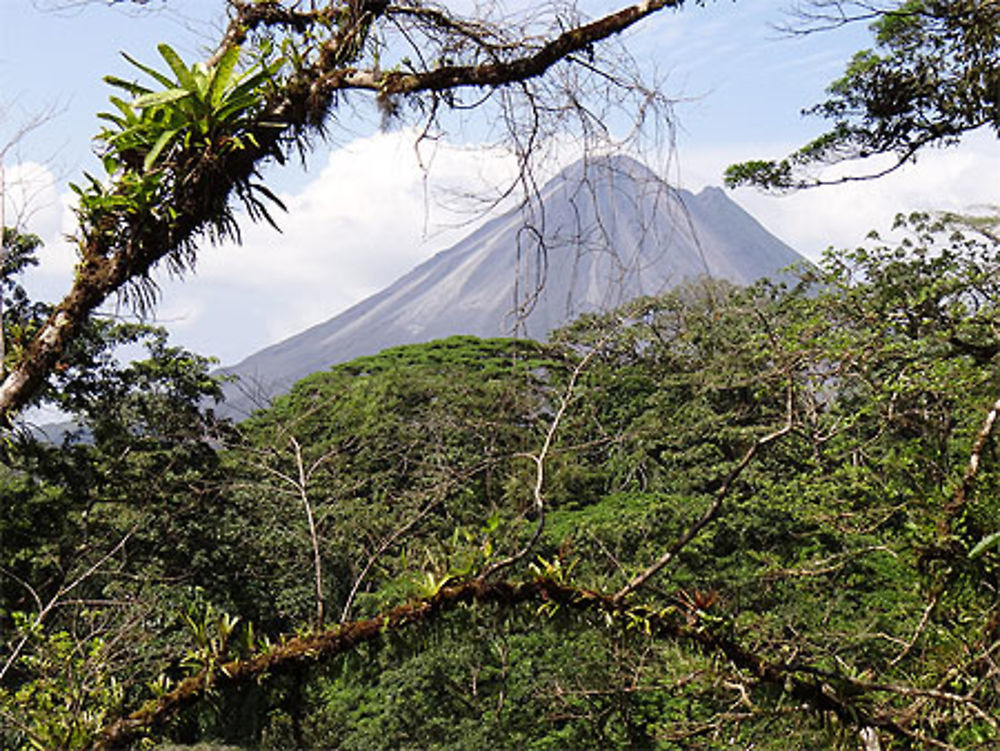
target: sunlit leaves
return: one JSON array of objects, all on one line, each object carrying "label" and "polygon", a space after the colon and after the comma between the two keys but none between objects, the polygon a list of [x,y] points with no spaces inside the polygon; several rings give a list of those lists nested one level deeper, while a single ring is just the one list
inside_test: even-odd
[{"label": "sunlit leaves", "polygon": [[167,158],[172,148],[240,149],[245,139],[254,139],[248,128],[263,100],[267,83],[281,66],[281,60],[266,66],[258,65],[241,72],[238,68],[240,47],[230,47],[212,67],[199,63],[189,67],[169,45],[162,44],[157,48],[173,74],[173,79],[126,55],[130,62],[166,88],[155,91],[116,77],[106,77],[105,81],[135,96],[131,103],[114,96],[111,100],[121,114],[101,113],[101,117],[116,127],[102,131],[98,138],[106,144],[105,163],[112,175],[122,167],[136,169],[140,156],[142,171],[151,170],[161,157]]}]

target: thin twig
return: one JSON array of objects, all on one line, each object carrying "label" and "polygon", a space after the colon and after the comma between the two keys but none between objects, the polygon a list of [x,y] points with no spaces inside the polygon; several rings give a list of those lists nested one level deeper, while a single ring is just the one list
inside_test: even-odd
[{"label": "thin twig", "polygon": [[938,601],[938,594],[933,594],[912,637],[904,646],[903,650],[894,658],[889,662],[889,666],[892,667],[899,663],[902,659],[908,655],[915,645],[927,623]]},{"label": "thin twig", "polygon": [[375,551],[370,554],[365,565],[354,581],[347,597],[341,613],[340,622],[344,624],[348,620],[353,603],[362,584],[374,564],[383,553],[424,518],[437,506],[443,501],[446,495],[442,491],[439,496],[430,502],[406,523],[380,542]]},{"label": "thin twig", "polygon": [[613,332],[608,332],[580,361],[573,370],[566,388],[562,395],[559,408],[548,428],[540,451],[534,455],[529,455],[535,465],[536,470],[533,491],[534,508],[537,518],[535,530],[529,541],[519,550],[512,555],[488,567],[482,574],[482,578],[488,577],[520,560],[532,550],[540,538],[544,528],[545,516],[544,488],[545,480],[545,464],[550,452],[558,430],[568,407],[573,398],[577,383],[579,378],[591,360],[603,347]]},{"label": "thin twig", "polygon": [[[135,526],[109,551],[72,582],[60,588],[44,607],[40,609],[34,620],[32,627],[18,642],[0,669],[0,683],[11,667],[15,663],[29,638],[31,631],[40,626],[51,611],[58,605],[62,598],[90,577],[122,548],[139,527]],[[40,602],[35,594],[36,601]]]}]

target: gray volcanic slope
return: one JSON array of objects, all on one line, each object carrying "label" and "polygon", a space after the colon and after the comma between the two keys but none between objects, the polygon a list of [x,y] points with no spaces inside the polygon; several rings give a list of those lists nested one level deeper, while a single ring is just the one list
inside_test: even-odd
[{"label": "gray volcanic slope", "polygon": [[[698,194],[667,188],[649,169],[629,157],[620,156],[577,162],[542,187],[530,226],[519,208],[486,223],[456,245],[435,255],[383,290],[329,320],[264,349],[222,372],[239,375],[239,382],[229,386],[222,412],[239,419],[312,372],[396,345],[428,341],[460,333],[488,337],[513,334],[540,339],[583,312],[609,309],[642,295],[660,293],[686,279],[708,275],[742,284],[776,274],[780,269],[805,259],[762,227],[718,188],[706,188]],[[528,300],[534,302],[527,317],[513,313]]]}]

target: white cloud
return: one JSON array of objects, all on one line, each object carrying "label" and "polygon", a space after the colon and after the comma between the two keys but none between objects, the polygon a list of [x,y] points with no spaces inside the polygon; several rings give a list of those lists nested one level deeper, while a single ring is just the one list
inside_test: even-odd
[{"label": "white cloud", "polygon": [[[483,216],[471,213],[474,202],[462,196],[489,196],[513,176],[513,162],[499,152],[424,142],[418,156],[414,146],[418,135],[410,129],[358,139],[330,153],[327,162],[300,191],[280,196],[289,212],[273,212],[283,232],[243,220],[243,245],[202,246],[196,273],[182,280],[156,275],[164,295],[156,316],[181,344],[230,362],[334,315],[385,286],[417,264],[462,238]],[[7,169],[27,191],[29,175],[39,200],[29,228],[44,239],[40,268],[30,271],[29,287],[36,296],[57,301],[68,289],[76,259],[74,249],[63,237],[74,230],[73,193],[56,194],[54,177],[39,166]]]},{"label": "white cloud", "polygon": [[244,224],[243,244],[203,248],[195,276],[184,281],[164,280],[164,301],[175,299],[187,302],[162,308],[159,317],[188,346],[219,355],[226,363],[237,360],[253,351],[327,319],[387,285],[432,254],[447,247],[471,231],[469,204],[458,194],[487,195],[512,177],[512,162],[498,152],[424,144],[419,160],[413,146],[418,135],[411,129],[359,139],[330,153],[327,162],[300,192],[280,196],[289,212],[273,214],[283,230],[280,234],[267,225]]},{"label": "white cloud", "polygon": [[16,226],[43,237],[53,235],[59,228],[60,223],[59,210],[59,199],[55,177],[50,169],[42,164],[26,161],[4,166],[2,176],[1,193],[4,203],[4,218],[7,226]]},{"label": "white cloud", "polygon": [[[283,232],[279,234],[265,224],[246,227],[242,247],[226,247],[205,253],[198,274],[207,280],[253,283],[303,283],[351,290],[383,283],[387,269],[397,270],[400,263],[415,263],[427,256],[428,249],[441,246],[447,239],[444,225],[459,216],[448,207],[438,205],[441,191],[465,181],[467,191],[480,191],[484,180],[495,180],[504,173],[502,158],[477,151],[440,147],[430,160],[429,182],[436,190],[425,194],[424,173],[414,151],[415,134],[410,130],[360,139],[331,153],[327,163],[300,193],[281,196],[289,211],[273,213]],[[485,164],[488,174],[480,173]]]},{"label": "white cloud", "polygon": [[52,298],[65,290],[76,262],[75,252],[64,236],[73,230],[74,217],[70,209],[72,193],[60,193],[56,176],[48,166],[33,162],[21,162],[5,167],[5,221],[8,226],[14,226],[40,237],[44,243],[38,254],[40,265],[27,272],[27,282],[34,295],[45,298]]}]

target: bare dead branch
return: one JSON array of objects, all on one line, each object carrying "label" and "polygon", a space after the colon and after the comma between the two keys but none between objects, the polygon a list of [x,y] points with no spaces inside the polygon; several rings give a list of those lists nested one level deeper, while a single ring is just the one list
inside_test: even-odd
[{"label": "bare dead branch", "polygon": [[[322,629],[324,620],[324,601],[323,568],[319,540],[312,503],[309,496],[309,486],[313,475],[338,449],[334,447],[317,458],[307,467],[304,458],[301,444],[292,433],[288,432],[286,437],[292,450],[292,456],[295,466],[294,475],[285,472],[265,461],[259,463],[258,467],[288,485],[301,502],[306,519],[308,533],[312,550],[315,618],[315,628]],[[280,460],[282,454],[272,446],[271,453]]]},{"label": "bare dead branch", "polygon": [[944,507],[945,516],[940,523],[940,529],[943,534],[950,534],[952,521],[959,512],[965,507],[968,497],[972,490],[980,465],[983,451],[992,434],[995,423],[1000,412],[1000,397],[998,397],[989,410],[975,438],[968,463],[961,482],[957,486],[953,497]]},{"label": "bare dead branch", "polygon": [[520,561],[534,548],[541,536],[545,521],[544,487],[545,483],[545,467],[558,431],[569,404],[573,401],[578,380],[593,358],[599,352],[610,337],[612,332],[608,332],[594,348],[590,349],[574,368],[566,388],[560,398],[560,405],[547,430],[541,448],[537,454],[529,455],[535,466],[535,481],[533,489],[533,504],[537,519],[534,533],[521,549],[510,556],[489,566],[482,574],[483,579]]},{"label": "bare dead branch", "polygon": [[293,448],[298,478],[296,485],[306,515],[310,540],[312,547],[313,558],[316,619],[316,629],[322,629],[324,620],[324,596],[322,570],[322,562],[319,543],[313,511],[308,494],[307,488],[311,474],[319,465],[324,457],[314,462],[307,473],[303,459],[301,445],[295,437],[290,434],[289,441]]}]

